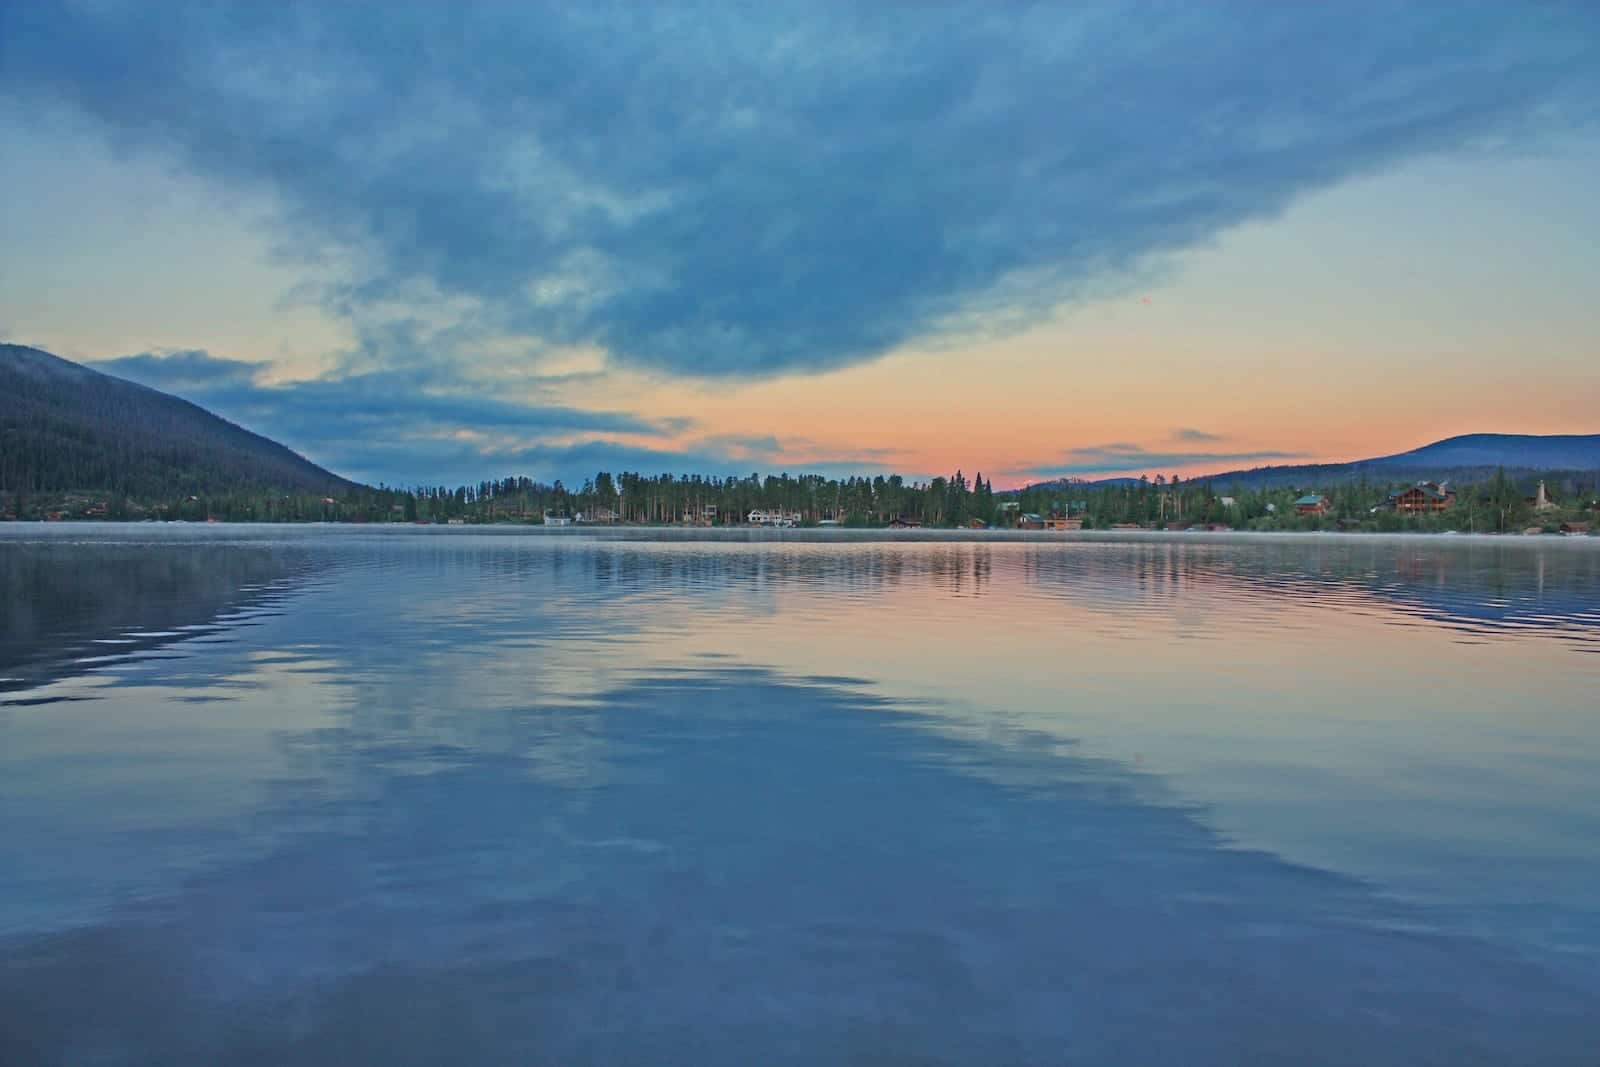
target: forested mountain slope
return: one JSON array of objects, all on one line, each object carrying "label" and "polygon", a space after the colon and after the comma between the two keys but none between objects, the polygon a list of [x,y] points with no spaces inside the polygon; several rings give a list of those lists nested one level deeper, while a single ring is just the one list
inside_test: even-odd
[{"label": "forested mountain slope", "polygon": [[85,491],[148,499],[170,499],[185,495],[269,489],[307,493],[342,492],[353,485],[279,444],[218,417],[185,400],[93,370],[30,347],[0,344],[0,493],[40,493]]}]

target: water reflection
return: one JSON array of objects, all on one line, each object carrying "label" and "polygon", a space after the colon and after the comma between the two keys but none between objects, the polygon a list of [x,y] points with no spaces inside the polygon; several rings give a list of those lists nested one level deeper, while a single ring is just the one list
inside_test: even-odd
[{"label": "water reflection", "polygon": [[[203,624],[228,640],[170,638],[162,660],[54,667],[0,717],[0,1046],[32,1062],[1024,1062],[1583,1063],[1593,1048],[1600,862],[1583,843],[1600,835],[1600,730],[1592,704],[1597,576],[1591,553],[1187,544],[601,542],[432,535],[205,543],[205,551],[275,554],[287,570],[269,579],[250,562],[173,569],[196,588],[183,607],[137,620],[145,633]],[[236,598],[266,593],[273,604],[247,620]]]},{"label": "water reflection", "polygon": [[311,562],[302,552],[280,546],[123,543],[88,546],[52,540],[24,545],[0,541],[0,693],[35,688],[52,678],[139,658],[178,640],[217,634],[239,614],[270,609],[284,589],[307,577]]}]

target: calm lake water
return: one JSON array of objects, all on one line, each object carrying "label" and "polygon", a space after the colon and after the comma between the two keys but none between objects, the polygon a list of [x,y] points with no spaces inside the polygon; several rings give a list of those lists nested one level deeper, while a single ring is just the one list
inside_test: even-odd
[{"label": "calm lake water", "polygon": [[11,525],[0,529],[0,1054],[4,1064],[776,1064],[1587,1064],[1600,1059],[1600,543],[1449,538],[1027,540],[548,535],[495,530]]}]

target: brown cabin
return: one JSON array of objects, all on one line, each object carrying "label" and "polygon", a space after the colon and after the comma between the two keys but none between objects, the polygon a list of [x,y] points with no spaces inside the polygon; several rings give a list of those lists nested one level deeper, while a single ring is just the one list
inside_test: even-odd
[{"label": "brown cabin", "polygon": [[1391,492],[1386,502],[1398,512],[1411,513],[1444,511],[1454,504],[1456,496],[1454,491],[1441,484],[1429,482],[1423,482],[1402,490]]},{"label": "brown cabin", "polygon": [[894,529],[921,528],[922,522],[920,518],[910,518],[897,516],[889,521],[888,527]]},{"label": "brown cabin", "polygon": [[1082,519],[1069,518],[1062,516],[1051,516],[1043,519],[1043,528],[1049,530],[1066,531],[1082,529],[1083,523]]},{"label": "brown cabin", "polygon": [[1331,501],[1325,496],[1318,494],[1308,494],[1297,499],[1294,504],[1297,514],[1324,514],[1331,508]]}]

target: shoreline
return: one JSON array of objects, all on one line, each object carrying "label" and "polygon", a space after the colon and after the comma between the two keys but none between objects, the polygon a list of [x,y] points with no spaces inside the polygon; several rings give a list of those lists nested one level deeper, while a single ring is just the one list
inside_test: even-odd
[{"label": "shoreline", "polygon": [[411,536],[524,537],[614,541],[673,541],[715,543],[1025,543],[1029,544],[1156,543],[1203,544],[1279,543],[1291,544],[1383,542],[1542,546],[1562,545],[1600,549],[1600,535],[1442,532],[1089,530],[1063,531],[998,529],[770,528],[748,527],[624,526],[549,527],[508,523],[495,524],[336,523],[85,521],[56,522],[0,520],[0,540],[13,540],[36,532],[53,541],[71,537],[70,531],[91,535],[98,532],[140,533],[162,536],[203,532],[205,538],[227,539],[230,534],[253,530],[317,532],[334,536]]}]

